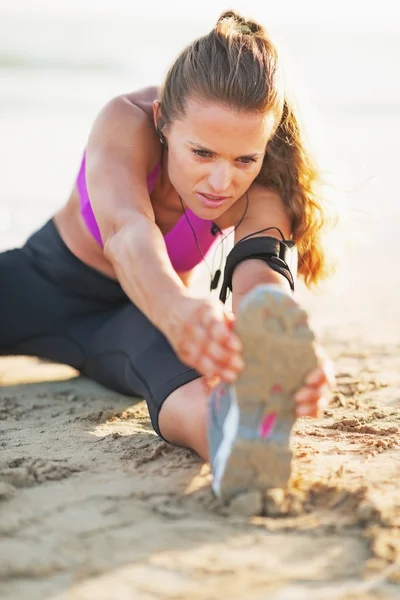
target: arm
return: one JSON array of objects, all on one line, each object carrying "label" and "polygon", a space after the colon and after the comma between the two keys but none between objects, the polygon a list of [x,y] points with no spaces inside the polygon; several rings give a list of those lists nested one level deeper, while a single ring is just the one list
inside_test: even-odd
[{"label": "arm", "polygon": [[88,141],[86,159],[86,175],[88,190],[104,244],[104,254],[112,265],[122,287],[130,299],[167,338],[180,359],[189,366],[208,376],[219,376],[227,380],[234,380],[242,365],[240,357],[240,344],[231,326],[231,319],[225,312],[222,303],[209,299],[199,298],[186,287],[172,267],[163,236],[155,221],[155,216],[147,186],[147,176],[161,156],[161,147],[151,119],[127,97],[120,97],[113,100],[105,107],[96,120]]},{"label": "arm", "polygon": [[[243,222],[235,232],[235,244],[247,235],[268,227],[278,227],[287,240],[291,239],[291,232],[290,221],[287,215],[281,198],[275,191],[266,189],[258,185],[253,185],[249,193],[249,207]],[[294,396],[297,406],[297,416],[318,416],[319,412],[326,406],[331,395],[331,390],[335,384],[333,364],[327,357],[320,347],[318,347],[319,361],[319,366],[309,373],[303,385]],[[286,278],[272,269],[263,261],[256,259],[248,259],[238,265],[234,272],[232,280],[232,304],[234,313],[238,310],[242,298],[258,284],[272,284],[280,286],[284,292],[291,294],[291,288]],[[281,239],[278,231],[271,230],[256,235],[261,236],[265,235]]]},{"label": "arm", "polygon": [[[291,238],[290,220],[286,213],[283,203],[278,193],[255,183],[249,190],[249,205],[244,220],[235,232],[235,244],[248,235],[269,227],[276,227],[280,229],[287,240]],[[273,284],[281,286],[284,290],[291,294],[290,286],[287,279],[269,267],[264,261],[256,259],[251,259],[241,262],[235,269],[232,280],[232,304],[233,312],[236,313],[242,299],[251,289],[260,284]],[[282,239],[277,230],[272,229],[255,235],[254,237],[261,236],[268,236]]]},{"label": "arm", "polygon": [[[150,118],[127,97],[118,97],[109,102],[95,121],[87,146],[87,185],[93,208],[103,238],[105,255],[112,264],[121,285],[129,297],[156,326],[164,331],[163,317],[168,316],[174,320],[173,310],[187,294],[187,290],[170,263],[163,236],[155,222],[155,217],[147,187],[147,176],[161,156],[160,145]],[[165,305],[171,309],[165,312]]]}]

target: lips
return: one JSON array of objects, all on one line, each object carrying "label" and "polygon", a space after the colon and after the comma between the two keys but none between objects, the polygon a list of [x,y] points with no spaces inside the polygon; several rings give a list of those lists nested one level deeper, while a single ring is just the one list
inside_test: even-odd
[{"label": "lips", "polygon": [[212,196],[204,194],[198,192],[197,195],[200,200],[202,204],[208,208],[217,208],[223,205],[229,197],[223,196],[225,197],[219,196]]},{"label": "lips", "polygon": [[220,201],[229,198],[228,196],[217,196],[209,194],[201,193],[201,195],[208,199],[212,201]]}]

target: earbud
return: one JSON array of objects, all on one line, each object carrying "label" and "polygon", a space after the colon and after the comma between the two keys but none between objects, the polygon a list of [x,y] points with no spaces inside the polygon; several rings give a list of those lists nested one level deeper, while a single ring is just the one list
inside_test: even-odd
[{"label": "earbud", "polygon": [[157,123],[157,132],[159,136],[160,142],[164,148],[168,149],[168,146],[167,141],[164,134],[162,132],[163,127],[165,126],[165,123],[162,118],[160,118]]},{"label": "earbud", "polygon": [[218,268],[210,284],[210,291],[217,289],[221,275],[221,270],[219,269]]}]

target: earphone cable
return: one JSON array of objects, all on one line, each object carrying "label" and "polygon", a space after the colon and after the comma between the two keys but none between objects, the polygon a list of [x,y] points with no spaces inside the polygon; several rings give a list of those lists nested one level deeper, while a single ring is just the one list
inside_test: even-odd
[{"label": "earphone cable", "polygon": [[211,271],[209,266],[198,242],[197,235],[187,214],[180,194],[179,197],[183,212],[193,234],[199,254],[201,255],[202,259],[206,266],[210,276],[210,291],[217,288],[222,271],[222,263],[226,256],[226,250],[225,245],[223,245],[221,255],[219,267],[213,276],[215,257],[218,249],[232,233],[234,233],[243,221],[248,209],[249,203],[248,193],[246,193],[246,204],[244,212],[239,221],[232,231],[227,236],[217,227],[222,236],[222,238],[213,253],[212,266]]}]

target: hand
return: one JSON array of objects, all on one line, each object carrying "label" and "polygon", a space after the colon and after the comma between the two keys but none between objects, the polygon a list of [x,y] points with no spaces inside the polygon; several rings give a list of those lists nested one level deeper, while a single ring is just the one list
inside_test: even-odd
[{"label": "hand", "polygon": [[319,358],[319,363],[318,367],[309,373],[305,380],[305,385],[300,388],[296,393],[294,397],[296,404],[296,413],[298,417],[307,416],[318,417],[322,411],[326,408],[332,396],[332,390],[335,384],[334,367],[332,362],[321,349],[318,350]]},{"label": "hand", "polygon": [[180,360],[208,378],[218,378],[223,381],[234,382],[245,365],[241,355],[242,346],[238,336],[233,332],[234,318],[233,314],[226,312],[224,306],[219,300],[192,298],[186,298],[179,308],[179,317],[167,332],[168,339]]}]

